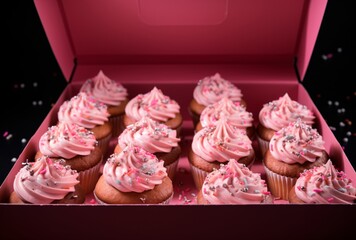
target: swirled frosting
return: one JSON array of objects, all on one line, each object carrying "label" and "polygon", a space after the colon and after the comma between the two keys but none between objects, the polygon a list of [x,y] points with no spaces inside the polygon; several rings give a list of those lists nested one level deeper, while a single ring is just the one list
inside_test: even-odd
[{"label": "swirled frosting", "polygon": [[246,129],[247,127],[251,127],[253,123],[253,117],[252,113],[246,111],[245,107],[240,105],[240,102],[234,101],[224,96],[222,99],[215,103],[208,105],[202,112],[200,116],[200,120],[202,127],[211,125],[215,125],[218,120],[219,120],[221,115],[225,115],[229,123],[230,124],[238,128]]},{"label": "swirled frosting", "polygon": [[167,176],[166,168],[162,165],[165,163],[161,160],[158,160],[155,156],[142,148],[135,146],[129,146],[124,148],[122,152],[110,156],[104,166],[103,173],[104,177],[108,184],[109,184],[121,192],[137,192],[139,193],[144,191],[153,189],[157,185],[162,183],[163,178]]},{"label": "swirled frosting", "polygon": [[273,202],[270,192],[267,191],[267,187],[264,180],[261,179],[260,174],[251,172],[245,165],[239,163],[234,159],[230,159],[226,165],[221,165],[219,169],[216,169],[207,175],[202,187],[202,193],[204,198],[211,204],[248,204],[271,203]]},{"label": "swirled frosting", "polygon": [[198,83],[194,90],[193,95],[194,99],[200,104],[207,106],[214,103],[220,101],[224,96],[234,101],[241,101],[243,94],[242,96],[241,90],[229,81],[222,78],[219,73],[214,74],[216,75],[206,77],[198,81]]},{"label": "swirled frosting", "polygon": [[69,193],[75,191],[75,185],[80,182],[77,180],[78,174],[75,170],[71,170],[70,166],[65,164],[65,160],[53,160],[50,158],[44,156],[33,162],[26,162],[24,167],[20,169],[15,178],[13,186],[14,190],[23,201],[35,204],[47,204],[52,202],[55,200],[61,200]]},{"label": "swirled frosting", "polygon": [[238,160],[243,157],[250,155],[252,148],[252,143],[248,136],[246,135],[246,131],[241,129],[236,128],[228,124],[226,117],[222,116],[216,123],[216,126],[206,127],[197,132],[194,136],[192,143],[192,148],[193,152],[202,158],[209,162],[217,161],[223,163],[227,161],[232,158]]},{"label": "swirled frosting", "polygon": [[153,119],[160,122],[165,122],[170,119],[175,118],[176,114],[180,113],[180,107],[176,101],[171,99],[167,96],[163,94],[161,90],[155,87],[151,91],[145,94],[139,94],[135,97],[129,101],[125,108],[125,112],[128,116],[136,121],[140,119],[144,116],[148,116]]},{"label": "swirled frosting", "polygon": [[300,104],[290,98],[287,93],[282,97],[277,100],[272,101],[264,105],[259,114],[259,120],[261,124],[267,128],[277,131],[284,127],[288,126],[289,123],[295,121],[299,118],[304,122],[310,125],[314,124],[314,119],[315,117],[312,111],[308,109],[305,105]]},{"label": "swirled frosting", "polygon": [[301,164],[305,163],[306,161],[313,162],[318,158],[322,156],[322,152],[325,151],[324,142],[321,135],[314,129],[309,125],[301,121],[299,118],[297,121],[289,123],[289,126],[281,129],[274,134],[269,144],[269,149],[273,157],[288,164],[300,163]]},{"label": "swirled frosting", "polygon": [[100,70],[98,74],[94,77],[86,81],[81,88],[79,92],[85,92],[89,95],[91,95],[99,101],[105,104],[113,106],[117,106],[121,104],[121,102],[125,100],[128,95],[127,90],[123,85],[109,78]]},{"label": "swirled frosting", "polygon": [[107,110],[107,105],[104,104],[83,92],[76,95],[69,100],[65,101],[60,107],[58,114],[58,120],[63,122],[74,123],[86,128],[90,129],[95,127],[95,126],[104,124],[104,122],[108,121],[109,114]]},{"label": "swirled frosting", "polygon": [[307,170],[302,173],[298,179],[295,185],[295,190],[297,197],[306,203],[320,203],[325,204],[330,203],[334,203],[351,204],[356,203],[356,188],[352,185],[351,180],[347,178],[346,174],[342,171],[336,170],[330,159],[328,162],[324,165]]},{"label": "swirled frosting", "polygon": [[118,138],[118,143],[121,148],[122,149],[131,144],[138,146],[152,153],[161,152],[171,152],[172,148],[177,147],[180,140],[177,136],[177,131],[169,128],[164,124],[158,122],[146,116],[137,122],[126,127],[126,129],[122,132]]},{"label": "swirled frosting", "polygon": [[58,124],[49,128],[41,137],[39,141],[39,148],[41,153],[49,157],[59,157],[69,159],[75,156],[80,155],[84,156],[89,155],[91,151],[95,148],[97,141],[93,133],[85,128],[73,123],[58,122]]}]

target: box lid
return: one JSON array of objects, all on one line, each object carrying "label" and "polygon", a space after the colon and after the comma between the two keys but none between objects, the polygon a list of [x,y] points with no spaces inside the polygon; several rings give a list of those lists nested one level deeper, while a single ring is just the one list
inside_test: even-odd
[{"label": "box lid", "polygon": [[53,51],[67,81],[76,63],[81,64],[126,63],[226,63],[281,64],[292,68],[296,64],[301,80],[304,77],[314,46],[326,6],[327,0],[215,0],[84,0],[80,1],[64,0],[34,0],[38,12]]}]

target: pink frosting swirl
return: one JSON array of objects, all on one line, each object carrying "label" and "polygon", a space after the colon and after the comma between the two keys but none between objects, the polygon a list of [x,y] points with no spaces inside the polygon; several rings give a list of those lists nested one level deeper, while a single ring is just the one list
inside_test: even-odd
[{"label": "pink frosting swirl", "polygon": [[33,162],[26,162],[24,167],[20,169],[15,178],[13,186],[14,190],[23,201],[35,204],[48,204],[56,200],[61,200],[69,193],[75,191],[75,185],[79,183],[78,179],[78,174],[75,170],[71,170],[70,166],[65,164],[65,160],[53,160],[44,156]]},{"label": "pink frosting swirl", "polygon": [[177,136],[177,131],[169,128],[164,124],[158,122],[148,117],[144,117],[135,123],[128,126],[126,128],[120,135],[118,138],[118,143],[121,148],[122,149],[131,144],[138,146],[152,153],[161,152],[171,152],[172,148],[177,147],[180,140]]},{"label": "pink frosting swirl", "polygon": [[295,122],[291,122],[288,127],[283,128],[275,133],[271,140],[269,144],[269,149],[273,157],[288,164],[300,163],[301,164],[305,163],[306,161],[313,162],[318,158],[322,156],[322,152],[325,151],[324,142],[321,135],[314,129],[309,125],[305,123],[299,119]]},{"label": "pink frosting swirl", "polygon": [[115,106],[119,106],[126,98],[128,96],[127,89],[123,87],[123,85],[117,82],[110,79],[100,70],[98,74],[94,77],[92,79],[88,79],[83,85],[80,90],[80,92],[85,92],[89,95],[91,95],[99,101],[108,105]]},{"label": "pink frosting swirl", "polygon": [[98,101],[92,97],[83,92],[79,93],[68,101],[65,101],[60,107],[58,113],[58,117],[59,121],[71,123],[75,123],[81,126],[89,129],[93,128],[98,125],[102,125],[108,120],[109,114],[107,110],[107,106],[105,104]]},{"label": "pink frosting swirl", "polygon": [[232,125],[238,128],[246,129],[247,127],[251,127],[253,123],[253,117],[252,113],[246,111],[245,107],[240,105],[240,102],[233,101],[227,97],[223,97],[222,99],[215,103],[208,105],[202,112],[200,116],[200,121],[203,128],[210,125],[215,125],[218,120],[220,119],[221,115],[225,115],[227,117],[227,121]]},{"label": "pink frosting swirl", "polygon": [[287,93],[282,97],[277,100],[265,104],[259,113],[259,120],[262,125],[273,130],[277,131],[284,127],[288,126],[289,123],[295,121],[299,118],[304,122],[310,125],[314,124],[314,119],[315,117],[312,111],[311,111],[304,105],[300,104],[297,102],[292,100]]},{"label": "pink frosting swirl", "polygon": [[75,156],[80,155],[84,156],[89,155],[94,148],[97,143],[97,141],[93,133],[85,128],[80,126],[76,124],[71,123],[59,122],[58,124],[49,128],[41,137],[39,141],[39,148],[41,153],[49,157],[60,157],[64,158],[69,159]]},{"label": "pink frosting swirl", "polygon": [[341,171],[336,170],[330,159],[328,162],[324,165],[307,170],[302,173],[298,179],[295,185],[295,190],[297,197],[306,203],[319,203],[323,204],[334,203],[351,204],[356,203],[356,188],[352,184],[350,179],[348,179],[345,173]]},{"label": "pink frosting swirl", "polygon": [[226,165],[221,165],[220,168],[215,170],[207,175],[202,187],[202,196],[211,204],[247,204],[274,203],[270,193],[267,191],[267,187],[264,180],[261,179],[260,174],[251,172],[249,168],[238,162],[234,159],[230,159]]},{"label": "pink frosting swirl", "polygon": [[252,143],[248,136],[246,135],[246,131],[241,129],[235,128],[228,123],[226,117],[222,116],[216,123],[216,125],[211,127],[205,127],[195,134],[193,140],[192,144],[192,148],[193,152],[202,158],[209,162],[217,161],[223,163],[227,161],[232,158],[238,160],[243,157],[250,155],[252,148]]},{"label": "pink frosting swirl", "polygon": [[144,191],[153,189],[157,185],[162,183],[163,178],[167,176],[166,168],[162,165],[165,163],[161,160],[159,160],[153,154],[137,146],[127,146],[121,153],[111,155],[104,166],[103,173],[105,180],[112,186],[122,192],[137,192],[139,193]]},{"label": "pink frosting swirl", "polygon": [[217,72],[215,75],[206,77],[200,80],[194,90],[193,95],[194,99],[200,104],[207,106],[216,102],[220,100],[224,97],[226,97],[234,101],[241,101],[243,95],[242,94],[240,89],[239,89],[233,84],[231,82],[224,79]]},{"label": "pink frosting swirl", "polygon": [[160,122],[165,122],[170,119],[175,118],[176,114],[180,113],[180,107],[176,101],[171,99],[163,94],[161,90],[155,87],[151,91],[145,94],[140,94],[135,97],[129,101],[125,108],[125,112],[128,116],[136,121],[140,119],[144,116],[148,116],[153,119]]}]

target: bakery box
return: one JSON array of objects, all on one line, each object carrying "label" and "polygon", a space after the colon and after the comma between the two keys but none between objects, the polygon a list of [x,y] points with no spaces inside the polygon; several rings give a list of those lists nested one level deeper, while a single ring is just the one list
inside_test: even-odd
[{"label": "bakery box", "polygon": [[[52,232],[59,236],[72,237],[76,236],[105,238],[111,236],[126,238],[155,237],[222,237],[226,235],[245,237],[272,236],[277,230],[278,236],[292,238],[334,236],[342,237],[346,229],[355,222],[355,205],[324,205],[314,204],[294,205],[278,199],[274,204],[253,205],[198,205],[195,201],[196,194],[187,159],[187,151],[190,146],[194,132],[188,106],[198,80],[217,73],[240,88],[247,103],[247,110],[252,113],[257,125],[258,113],[264,104],[288,93],[290,97],[311,109],[316,115],[316,127],[325,140],[326,148],[338,169],[342,170],[356,183],[356,173],[339,144],[302,84],[314,46],[327,2],[326,0],[108,0],[97,1],[93,0],[35,0],[34,2],[53,51],[68,84],[55,105],[26,146],[0,188],[0,235],[3,239],[33,236],[37,234],[44,236]],[[48,128],[56,123],[59,106],[66,100],[77,94],[84,81],[96,75],[101,70],[111,78],[119,81],[127,88],[130,98],[149,91],[155,86],[180,104],[184,119],[181,144],[183,149],[174,183],[175,187],[174,198],[168,205],[99,205],[94,200],[90,193],[84,205],[62,205],[8,204],[7,200],[13,189],[12,185],[15,176],[25,160],[33,158],[38,147],[38,139]],[[261,159],[257,159],[251,169],[264,175]],[[117,142],[116,138],[111,140],[111,146]]]}]

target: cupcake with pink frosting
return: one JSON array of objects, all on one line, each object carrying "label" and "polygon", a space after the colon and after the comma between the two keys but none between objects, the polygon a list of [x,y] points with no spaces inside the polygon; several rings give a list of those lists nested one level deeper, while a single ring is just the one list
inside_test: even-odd
[{"label": "cupcake with pink frosting", "polygon": [[274,134],[269,144],[269,148],[266,153],[263,159],[263,164],[265,169],[267,184],[272,194],[277,198],[281,198],[287,201],[290,190],[302,172],[309,169],[325,164],[329,158],[324,145],[324,141],[321,135],[309,125],[298,119],[297,121],[289,123],[288,127],[283,128]]},{"label": "cupcake with pink frosting", "polygon": [[356,189],[353,185],[351,179],[349,179],[343,171],[338,171],[335,167],[330,159],[329,159],[326,164],[305,171],[301,173],[294,186],[291,190],[289,196],[289,202],[301,204],[307,203],[312,204],[356,204]]},{"label": "cupcake with pink frosting", "polygon": [[122,130],[121,125],[122,117],[125,111],[125,108],[128,101],[128,94],[127,90],[123,85],[118,82],[111,79],[104,74],[101,69],[98,74],[94,77],[87,80],[81,87],[80,92],[84,92],[90,96],[92,96],[99,101],[107,105],[107,109],[109,114],[109,120],[112,126],[112,135],[117,137]]},{"label": "cupcake with pink frosting", "polygon": [[10,203],[14,203],[21,204],[25,203],[30,204],[75,204],[84,203],[85,199],[85,195],[79,186],[78,173],[68,165],[66,165],[66,161],[62,159],[55,160],[44,156],[34,162],[26,162],[22,164],[24,165],[16,175],[13,185],[14,190],[11,194],[9,200]]},{"label": "cupcake with pink frosting", "polygon": [[100,173],[100,167],[102,162],[103,156],[101,149],[97,145],[97,141],[93,133],[85,128],[73,123],[59,122],[58,124],[49,128],[41,137],[39,141],[39,149],[35,157],[35,160],[43,156],[49,157],[54,160],[65,159],[67,165],[71,166],[71,169],[76,170],[79,174],[80,185],[85,193],[92,192],[99,177]]},{"label": "cupcake with pink frosting", "polygon": [[162,165],[165,163],[161,160],[158,160],[156,156],[141,148],[136,146],[128,146],[119,153],[112,154],[108,159],[104,166],[102,175],[99,179],[94,190],[94,195],[97,201],[101,204],[168,204],[173,195],[173,185],[171,180],[167,175],[166,168]]},{"label": "cupcake with pink frosting", "polygon": [[269,141],[270,141],[274,133],[278,131],[284,127],[288,126],[290,122],[294,122],[299,118],[304,122],[312,126],[315,118],[314,113],[305,106],[293,100],[289,96],[287,92],[283,97],[281,97],[277,100],[272,101],[266,104],[262,108],[259,113],[259,123],[256,130],[260,149],[262,156],[264,155],[268,148]]},{"label": "cupcake with pink frosting", "polygon": [[239,101],[233,101],[227,97],[223,97],[222,99],[215,103],[208,105],[202,112],[200,116],[200,120],[197,125],[195,130],[198,131],[204,127],[215,125],[218,120],[220,119],[221,115],[225,115],[228,121],[233,127],[246,130],[248,136],[252,139],[254,135],[253,114],[250,112],[246,111],[246,107],[241,105]]},{"label": "cupcake with pink frosting", "polygon": [[129,125],[134,123],[142,118],[142,117],[147,116],[158,122],[163,123],[172,129],[177,130],[178,135],[179,135],[181,127],[183,120],[182,116],[180,112],[180,108],[179,104],[168,96],[163,94],[162,90],[161,90],[156,87],[154,87],[151,91],[144,94],[139,94],[128,102],[125,109],[125,114],[123,118],[123,128],[125,128]]},{"label": "cupcake with pink frosting", "polygon": [[58,120],[61,122],[74,123],[89,130],[93,132],[95,137],[98,142],[98,146],[101,148],[103,155],[105,155],[112,135],[112,126],[108,119],[110,115],[107,110],[107,106],[103,103],[100,102],[91,96],[88,95],[84,92],[80,92],[69,100],[63,102],[59,109],[58,114]]},{"label": "cupcake with pink frosting", "polygon": [[180,138],[178,138],[176,130],[171,129],[163,123],[160,123],[146,116],[140,120],[135,123],[128,126],[126,128],[120,135],[118,138],[118,142],[114,150],[115,153],[119,153],[125,148],[130,145],[134,145],[140,147],[153,154],[160,160],[164,160],[164,166],[166,169],[169,177],[173,180],[174,176],[178,163],[179,158],[181,153],[181,147],[179,146]]},{"label": "cupcake with pink frosting", "polygon": [[190,150],[188,154],[188,158],[192,171],[192,175],[197,189],[200,189],[208,173],[212,172],[214,169],[218,169],[223,164],[227,164],[230,159],[234,159],[240,163],[244,164],[249,167],[251,167],[255,159],[255,153],[252,147],[252,142],[246,134],[245,130],[235,128],[229,124],[226,117],[222,116],[216,123],[216,125],[203,128],[194,135]]},{"label": "cupcake with pink frosting", "polygon": [[197,204],[252,204],[273,203],[274,201],[264,181],[261,177],[259,173],[254,173],[244,165],[239,163],[234,159],[230,159],[226,165],[221,165],[220,169],[216,169],[207,175],[202,187],[197,196]]},{"label": "cupcake with pink frosting", "polygon": [[198,83],[194,89],[193,97],[189,105],[189,111],[193,121],[194,127],[195,128],[200,120],[200,116],[202,112],[206,107],[219,101],[223,98],[226,97],[230,99],[235,102],[240,102],[241,106],[246,106],[246,102],[242,99],[243,95],[240,89],[236,87],[233,83],[227,80],[222,78],[219,73],[212,76],[208,76],[204,78],[199,80]]}]

